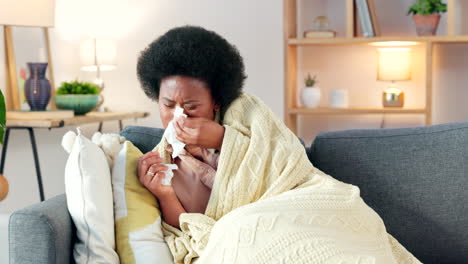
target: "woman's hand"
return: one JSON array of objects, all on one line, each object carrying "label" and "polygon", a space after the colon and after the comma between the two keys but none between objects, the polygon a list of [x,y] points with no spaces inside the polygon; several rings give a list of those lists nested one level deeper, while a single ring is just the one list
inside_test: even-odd
[{"label": "woman's hand", "polygon": [[210,148],[220,150],[223,142],[225,128],[219,124],[209,119],[203,118],[192,118],[178,117],[174,123],[174,127],[176,132],[176,138],[187,145],[196,145],[203,148]]},{"label": "woman's hand", "polygon": [[159,153],[155,152],[148,152],[139,159],[138,164],[138,177],[140,182],[152,193],[160,200],[163,200],[171,196],[175,195],[174,188],[170,185],[164,185],[160,182],[165,176],[164,171],[168,170],[168,167],[162,164],[163,159],[159,155]]},{"label": "woman's hand", "polygon": [[140,181],[147,189],[153,193],[159,201],[163,219],[169,224],[179,229],[179,215],[186,212],[178,199],[172,186],[163,185],[161,181],[166,174],[162,171],[169,170],[167,166],[160,164],[164,161],[157,152],[148,152],[139,159],[138,164],[138,176]]}]

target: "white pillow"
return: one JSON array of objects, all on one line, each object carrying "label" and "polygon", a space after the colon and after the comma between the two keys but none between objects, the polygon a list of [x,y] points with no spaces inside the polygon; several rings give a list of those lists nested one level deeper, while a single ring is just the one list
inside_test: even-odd
[{"label": "white pillow", "polygon": [[69,147],[70,155],[66,164],[65,173],[65,185],[68,209],[75,225],[77,230],[77,238],[73,251],[74,258],[76,263],[119,263],[119,259],[115,249],[113,199],[110,170],[105,156],[102,150],[78,131],[76,138],[68,133],[64,137],[62,144],[66,141],[69,143],[73,142],[71,149]]}]

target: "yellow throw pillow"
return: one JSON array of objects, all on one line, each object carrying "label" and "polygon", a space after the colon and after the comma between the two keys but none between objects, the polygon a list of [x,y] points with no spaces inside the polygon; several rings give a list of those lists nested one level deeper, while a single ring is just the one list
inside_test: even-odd
[{"label": "yellow throw pillow", "polygon": [[173,258],[167,245],[164,240],[161,225],[161,214],[159,210],[157,201],[153,194],[140,183],[137,174],[138,160],[143,154],[140,150],[133,145],[130,141],[126,141],[114,160],[112,179],[113,186],[116,239],[116,250],[120,258],[121,264],[148,263],[173,263]]}]

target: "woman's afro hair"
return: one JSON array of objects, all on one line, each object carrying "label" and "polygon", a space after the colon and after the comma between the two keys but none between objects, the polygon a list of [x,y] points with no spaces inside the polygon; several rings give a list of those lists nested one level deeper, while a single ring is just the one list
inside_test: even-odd
[{"label": "woman's afro hair", "polygon": [[244,81],[246,78],[243,60],[236,47],[232,45],[225,39],[213,31],[209,31],[203,28],[194,26],[184,26],[172,29],[151,43],[146,49],[142,51],[137,64],[137,74],[143,90],[148,97],[157,101],[159,97],[160,87],[161,80],[166,77],[176,75],[187,76],[199,79],[206,82],[213,98],[222,107],[226,107],[241,94]]}]

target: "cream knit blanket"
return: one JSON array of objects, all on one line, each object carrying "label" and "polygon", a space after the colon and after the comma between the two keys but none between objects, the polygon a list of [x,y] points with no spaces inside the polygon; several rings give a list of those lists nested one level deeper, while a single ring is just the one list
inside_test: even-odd
[{"label": "cream knit blanket", "polygon": [[[181,214],[180,219],[180,230],[163,223],[165,239],[177,263],[363,263],[420,263],[409,252],[387,233],[382,219],[361,200],[359,188],[336,180],[317,169],[310,163],[303,147],[297,138],[269,109],[262,101],[252,95],[244,94],[233,102],[226,112],[223,121],[225,132],[215,180],[210,199],[205,214]],[[163,140],[156,148],[168,162],[171,158],[164,150],[167,143]]]}]

